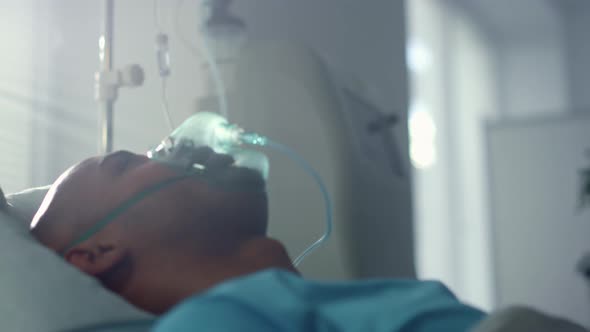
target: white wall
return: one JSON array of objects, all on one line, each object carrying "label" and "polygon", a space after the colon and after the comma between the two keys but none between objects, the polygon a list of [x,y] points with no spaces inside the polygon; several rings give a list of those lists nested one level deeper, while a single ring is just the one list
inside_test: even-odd
[{"label": "white wall", "polygon": [[493,46],[488,36],[484,34],[473,19],[458,9],[449,22],[449,35],[451,39],[449,59],[449,93],[448,112],[450,156],[451,162],[449,176],[451,181],[449,202],[454,212],[453,216],[456,264],[459,273],[457,281],[466,300],[488,309],[493,303],[493,295],[492,262],[490,254],[491,234],[489,230],[489,224],[486,195],[487,189],[482,122],[497,112],[498,93],[496,89],[497,76]]},{"label": "white wall", "polygon": [[99,33],[99,18],[100,8],[98,2],[86,3],[51,3],[40,0],[36,0],[33,11],[35,38],[34,44],[35,98],[45,102],[45,107],[40,107],[35,118],[36,132],[34,138],[36,154],[34,185],[44,185],[53,181],[67,166],[94,154],[97,149],[96,137],[98,133],[97,124],[98,118],[93,97],[93,74],[97,65],[97,37]]},{"label": "white wall", "polygon": [[491,202],[494,210],[495,260],[498,264],[496,272],[498,303],[504,306],[516,304],[532,306],[549,314],[570,319],[590,327],[590,296],[587,279],[582,276],[577,267],[582,257],[589,253],[590,211],[579,209],[580,170],[588,165],[587,150],[590,143],[590,117],[585,114],[538,117],[534,119],[507,121],[488,125],[489,161],[493,181],[490,188]]},{"label": "white wall", "polygon": [[405,111],[407,95],[407,88],[405,83],[406,71],[404,58],[405,44],[405,19],[404,0],[386,1],[372,1],[369,6],[366,2],[351,0],[309,0],[289,1],[257,0],[252,2],[236,1],[236,9],[246,20],[254,38],[261,39],[287,38],[301,41],[317,50],[332,64],[345,73],[356,76],[360,82],[366,84],[377,104],[389,110]]},{"label": "white wall", "polygon": [[[411,73],[411,101],[410,116],[421,109],[431,115],[436,125],[434,148],[436,152],[436,162],[430,167],[414,172],[414,200],[416,244],[416,262],[418,274],[420,278],[441,280],[455,291],[458,287],[457,273],[454,267],[454,253],[449,230],[452,229],[451,213],[447,198],[450,184],[447,175],[449,171],[448,143],[444,138],[448,130],[445,105],[446,101],[445,89],[445,39],[443,33],[443,27],[446,21],[446,8],[438,1],[421,0],[410,2],[408,8],[408,40],[414,49],[424,68]],[[408,51],[410,64],[414,55]],[[422,134],[411,132],[412,136]]]},{"label": "white wall", "polygon": [[35,108],[31,98],[33,87],[33,69],[32,65],[33,49],[33,40],[32,19],[29,15],[34,1],[5,0],[0,2],[0,31],[4,31],[2,35],[4,44],[0,66],[0,185],[6,193],[24,189],[31,185],[31,159],[33,155],[31,148],[31,116]]},{"label": "white wall", "polygon": [[481,121],[496,109],[497,98],[495,68],[495,59],[491,44],[476,22],[460,8],[437,1],[424,0],[412,2],[410,9],[411,24],[410,35],[426,45],[433,59],[430,68],[421,72],[414,72],[412,78],[412,101],[420,103],[432,114],[436,127],[436,162],[429,167],[415,170],[415,205],[417,228],[417,245],[419,276],[443,280],[462,299],[477,306],[489,309],[492,305],[493,293],[490,262],[488,223],[484,195],[486,191],[485,185]]},{"label": "white wall", "polygon": [[517,41],[498,44],[499,54],[499,62],[498,66],[500,79],[499,86],[501,93],[501,114],[508,117],[524,117],[547,113],[551,114],[568,112],[570,105],[569,85],[565,44],[561,33],[546,36],[546,40],[536,40],[532,42]]},{"label": "white wall", "polygon": [[[568,69],[568,53],[565,48],[563,21],[548,2],[533,0],[516,4],[509,1],[444,1],[423,0],[410,2],[410,38],[417,38],[427,46],[432,56],[430,69],[412,75],[412,100],[418,101],[430,111],[436,125],[436,165],[416,171],[415,194],[415,210],[417,215],[418,267],[421,276],[440,278],[451,286],[463,299],[488,309],[494,305],[494,284],[492,276],[495,268],[492,264],[490,248],[493,244],[489,216],[487,179],[489,175],[486,162],[483,125],[488,120],[496,118],[521,118],[550,113],[567,113],[571,108],[570,90],[571,82]],[[586,30],[579,28],[579,37]]]},{"label": "white wall", "polygon": [[466,14],[470,16],[474,22],[488,37],[493,46],[492,53],[497,71],[498,109],[500,116],[513,117],[527,117],[539,114],[564,112],[570,106],[569,97],[569,80],[565,23],[558,8],[579,0],[564,1],[524,0],[516,2],[508,0],[487,1],[483,0],[452,0],[465,10]]},{"label": "white wall", "polygon": [[[404,54],[404,12],[403,1],[377,2],[370,6],[353,0],[308,1],[281,1],[260,0],[251,2],[236,1],[236,11],[248,23],[251,36],[254,40],[277,39],[290,39],[313,47],[327,59],[329,63],[346,74],[357,76],[379,106],[405,114],[407,93]],[[52,145],[42,151],[43,169],[39,170],[35,184],[49,183],[66,167],[88,156],[95,154],[97,137],[97,111],[93,99],[93,74],[98,65],[97,46],[101,17],[100,2],[53,1],[50,5],[38,0],[38,16],[49,17],[39,20],[38,51],[35,59],[45,79],[42,91],[37,92],[52,103],[53,107],[44,111],[41,125],[46,135],[38,139],[38,143]],[[123,89],[116,104],[115,147],[146,152],[168,132],[160,109],[160,88],[155,66],[153,9],[151,1],[116,1],[114,61],[117,68],[130,63],[139,63],[146,70],[146,81],[143,87],[134,90]],[[201,73],[199,62],[175,38],[172,22],[176,1],[160,1],[162,5],[163,25],[171,35],[172,75],[169,85],[170,108],[176,123],[180,122],[195,110],[195,99],[200,91]],[[329,262],[338,258],[333,256],[326,257],[324,267],[314,276],[333,277],[349,277],[353,275],[384,275],[396,270],[381,262],[381,256],[372,257],[367,250],[371,261],[363,262],[367,270],[355,273]],[[196,2],[186,0],[180,16],[182,30],[196,43],[197,17]],[[405,207],[409,201],[409,179],[404,179],[402,199],[390,198],[393,205],[399,204],[403,215],[397,217],[405,223],[411,223],[411,211]],[[407,155],[407,128],[401,125],[396,132],[403,155]],[[410,240],[411,234],[395,235]],[[375,247],[373,243],[368,243],[367,247]],[[317,234],[309,234],[310,240]]]}]

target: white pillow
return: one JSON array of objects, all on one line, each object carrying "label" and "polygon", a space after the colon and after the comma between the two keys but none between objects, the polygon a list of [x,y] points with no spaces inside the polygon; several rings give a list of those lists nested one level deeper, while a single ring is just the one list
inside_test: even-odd
[{"label": "white pillow", "polygon": [[[37,243],[28,231],[28,221],[20,218],[30,218],[38,207],[47,188],[30,191],[18,195],[8,196],[9,210],[0,211],[0,331],[22,331],[27,332],[76,330],[82,327],[122,321],[151,319],[149,315],[136,309],[114,294],[103,288],[96,280],[83,274],[68,264],[52,252]],[[145,324],[143,329],[121,329],[117,331],[146,331]],[[111,329],[100,329],[100,331],[115,331]]]},{"label": "white pillow", "polygon": [[8,207],[9,213],[22,221],[22,228],[28,231],[29,225],[50,187],[51,186],[44,186],[46,187],[31,188],[15,194],[6,195],[6,200],[9,206]]}]

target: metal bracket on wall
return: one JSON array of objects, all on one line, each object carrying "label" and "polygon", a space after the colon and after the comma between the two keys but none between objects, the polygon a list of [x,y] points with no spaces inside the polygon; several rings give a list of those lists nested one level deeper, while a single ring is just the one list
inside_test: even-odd
[{"label": "metal bracket on wall", "polygon": [[[590,165],[589,167],[581,170],[580,173],[581,178],[580,195],[579,193],[580,199],[579,198],[580,203],[580,207],[583,208],[590,206]],[[587,154],[590,160],[590,149],[588,149]]]},{"label": "metal bracket on wall", "polygon": [[0,209],[3,209],[7,204],[7,202],[4,194],[1,188],[0,189]]}]

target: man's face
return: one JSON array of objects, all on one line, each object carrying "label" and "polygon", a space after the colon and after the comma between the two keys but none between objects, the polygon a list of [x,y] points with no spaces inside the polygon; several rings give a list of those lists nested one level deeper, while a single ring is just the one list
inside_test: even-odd
[{"label": "man's face", "polygon": [[[58,234],[44,244],[59,252],[122,203],[149,187],[178,176],[179,172],[143,156],[124,151],[119,151],[102,157],[90,158],[75,166],[63,174],[52,187],[31,225],[34,233],[43,233],[43,228],[50,227],[54,230],[59,230]],[[147,236],[156,236],[168,231],[186,218],[178,215],[179,211],[186,217],[188,206],[193,204],[208,188],[203,182],[193,179],[184,179],[151,195],[151,196],[131,207],[129,213],[125,213],[116,219],[124,219],[142,218],[140,230],[151,227],[152,233]],[[213,170],[229,170],[234,160],[229,156],[215,153],[207,148],[200,148],[192,152],[191,159]],[[52,225],[43,225],[42,219],[60,219]],[[215,198],[215,193],[207,193],[207,197]],[[176,224],[165,223],[171,219],[175,219]],[[232,174],[225,177],[230,179]],[[113,221],[118,224],[118,220]]]},{"label": "man's face", "polygon": [[[217,154],[208,148],[192,149],[188,161],[202,165],[204,170],[201,175],[184,177],[184,173],[141,155],[120,151],[101,157],[90,158],[75,166],[60,176],[48,193],[31,224],[32,233],[44,245],[62,254],[67,261],[84,272],[97,277],[107,286],[133,303],[152,312],[160,312],[162,301],[150,290],[152,281],[145,280],[162,273],[164,264],[174,271],[183,260],[198,267],[197,271],[207,271],[202,287],[211,285],[212,266],[216,266],[230,276],[235,272],[220,259],[232,260],[238,254],[244,240],[266,236],[267,216],[267,203],[263,177],[251,170],[234,166],[231,156]],[[172,179],[179,180],[148,195],[118,214],[103,228],[88,238],[79,239],[123,204],[146,190]]]},{"label": "man's face", "polygon": [[59,238],[51,243],[50,247],[57,251],[61,250],[71,242],[75,240],[74,236],[79,236],[81,231],[90,227],[93,223],[97,222],[116,206],[148,186],[176,175],[173,171],[143,156],[124,151],[120,151],[101,157],[96,157],[88,159],[75,166],[62,175],[54,184],[30,226],[34,230],[41,219],[49,213],[66,219],[61,224],[68,224],[72,227],[62,227]]}]

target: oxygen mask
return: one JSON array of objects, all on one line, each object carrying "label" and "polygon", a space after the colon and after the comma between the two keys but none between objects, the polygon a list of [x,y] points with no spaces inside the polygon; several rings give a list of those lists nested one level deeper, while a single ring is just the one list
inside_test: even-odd
[{"label": "oxygen mask", "polygon": [[269,161],[265,154],[259,151],[244,148],[244,144],[262,145],[267,140],[263,137],[252,133],[247,133],[242,129],[234,125],[229,124],[224,118],[217,114],[206,112],[201,112],[192,116],[168,136],[155,148],[148,152],[148,157],[156,161],[161,162],[178,170],[189,172],[202,172],[205,166],[198,162],[203,147],[208,147],[217,153],[226,154],[232,157],[234,166],[246,168],[257,171],[266,181],[269,171]]}]

